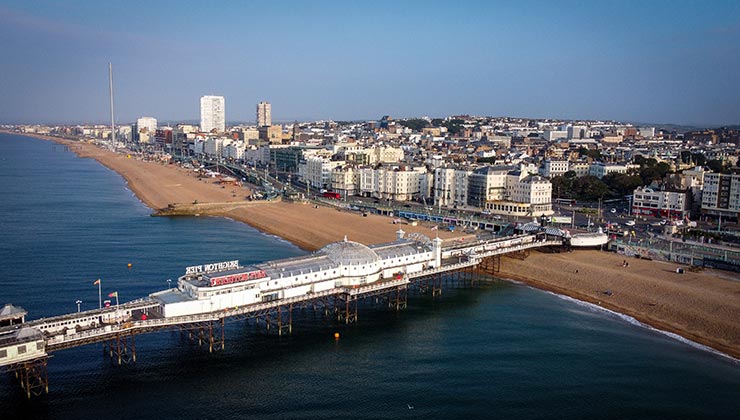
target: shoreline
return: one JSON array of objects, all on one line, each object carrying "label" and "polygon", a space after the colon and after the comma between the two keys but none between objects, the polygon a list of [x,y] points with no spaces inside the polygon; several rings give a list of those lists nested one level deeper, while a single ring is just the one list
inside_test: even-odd
[{"label": "shoreline", "polygon": [[[528,286],[587,303],[632,318],[656,331],[671,333],[709,348],[735,360],[740,359],[740,325],[731,325],[740,318],[740,282],[725,279],[711,273],[688,273],[676,280],[674,273],[666,274],[658,262],[638,260],[633,264],[638,270],[637,276],[622,269],[614,269],[624,257],[610,253],[578,250],[568,254],[547,254],[535,252],[526,260],[502,258],[502,271],[493,276],[521,282]],[[247,224],[265,234],[281,238],[307,251],[314,251],[331,242],[339,241],[346,234],[353,240],[367,244],[392,241],[399,227],[406,231],[429,234],[429,227],[390,224],[390,218],[376,215],[361,216],[355,213],[303,204],[273,202],[209,212],[203,216],[224,217]],[[0,129],[0,132],[35,138],[67,145],[78,157],[91,158],[123,177],[127,185],[137,198],[155,212],[173,202],[188,203],[195,199],[199,203],[243,203],[227,190],[199,180],[179,167],[135,160],[100,148],[94,144],[31,133],[17,133]],[[439,236],[447,241],[461,234],[440,231]],[[573,267],[580,267],[582,276],[573,276]],[[615,296],[602,294],[604,290],[614,290]],[[685,287],[690,282],[698,282],[700,287]],[[150,176],[149,171],[157,172]]]},{"label": "shoreline", "polygon": [[688,342],[686,344],[694,343],[699,346],[691,346],[703,350],[701,346],[736,363],[740,363],[740,350],[720,343],[715,340],[700,336],[678,328],[673,325],[653,319],[642,314],[602,301],[593,298],[587,295],[555,286],[539,280],[510,273],[503,274],[497,273],[494,277],[507,281],[524,284],[529,287],[563,298],[571,299],[579,303],[583,303],[601,311],[629,317],[638,322],[639,326],[654,330],[673,339],[669,334],[673,334]]}]

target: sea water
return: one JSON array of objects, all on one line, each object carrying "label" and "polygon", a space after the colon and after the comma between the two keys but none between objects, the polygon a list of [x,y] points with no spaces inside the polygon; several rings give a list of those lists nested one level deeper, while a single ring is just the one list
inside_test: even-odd
[{"label": "sea water", "polygon": [[[137,363],[119,366],[103,355],[100,343],[53,353],[49,361],[50,394],[28,401],[9,375],[0,376],[0,419],[310,419],[639,418],[740,418],[740,365],[730,359],[696,348],[593,307],[510,282],[493,280],[474,288],[446,289],[441,297],[410,295],[406,311],[361,310],[358,324],[343,327],[310,312],[297,314],[292,336],[267,335],[243,321],[227,324],[225,350],[211,354],[170,331],[137,336]],[[25,307],[31,319],[75,311],[78,298],[83,310],[98,307],[98,291],[93,282],[100,277],[104,294],[117,291],[123,302],[166,288],[189,265],[238,259],[245,264],[304,254],[300,249],[237,222],[219,218],[157,218],[127,189],[124,179],[93,160],[79,158],[65,146],[21,136],[0,134],[0,304],[11,303]]]}]

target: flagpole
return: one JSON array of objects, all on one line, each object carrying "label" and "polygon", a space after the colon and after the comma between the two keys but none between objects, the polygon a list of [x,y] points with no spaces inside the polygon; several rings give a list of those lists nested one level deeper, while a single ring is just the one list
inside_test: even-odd
[{"label": "flagpole", "polygon": [[102,309],[102,288],[101,281],[102,280],[98,279],[99,293],[99,309]]}]

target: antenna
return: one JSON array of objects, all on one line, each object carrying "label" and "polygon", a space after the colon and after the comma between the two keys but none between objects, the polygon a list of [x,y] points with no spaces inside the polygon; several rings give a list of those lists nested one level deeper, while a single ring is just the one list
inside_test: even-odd
[{"label": "antenna", "polygon": [[109,62],[109,91],[110,99],[111,133],[111,137],[112,143],[115,148],[116,140],[115,126],[114,117],[114,105],[113,92],[112,69],[112,63]]}]

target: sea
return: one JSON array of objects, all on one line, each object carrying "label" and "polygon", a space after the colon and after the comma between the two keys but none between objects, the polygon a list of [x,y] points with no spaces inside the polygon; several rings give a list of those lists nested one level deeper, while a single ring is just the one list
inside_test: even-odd
[{"label": "sea", "polygon": [[[345,327],[310,311],[295,315],[292,334],[280,337],[245,321],[227,323],[225,349],[212,354],[184,339],[176,331],[137,336],[137,363],[119,366],[104,355],[100,343],[53,353],[48,363],[49,394],[28,400],[10,374],[0,375],[0,419],[221,419],[621,419],[628,418],[655,419],[740,418],[740,362],[646,327],[618,314],[502,279],[489,279],[474,287],[447,288],[439,298],[411,293],[406,311],[362,307],[358,323]],[[98,289],[92,282],[101,278],[103,294],[117,291],[122,303],[165,288],[191,265],[238,259],[243,265],[307,253],[291,244],[234,221],[221,218],[159,218],[132,194],[122,177],[93,160],[78,157],[66,146],[18,135],[0,134],[0,304],[11,303],[24,307],[32,319],[76,311],[78,299],[83,310],[98,307]]]}]

